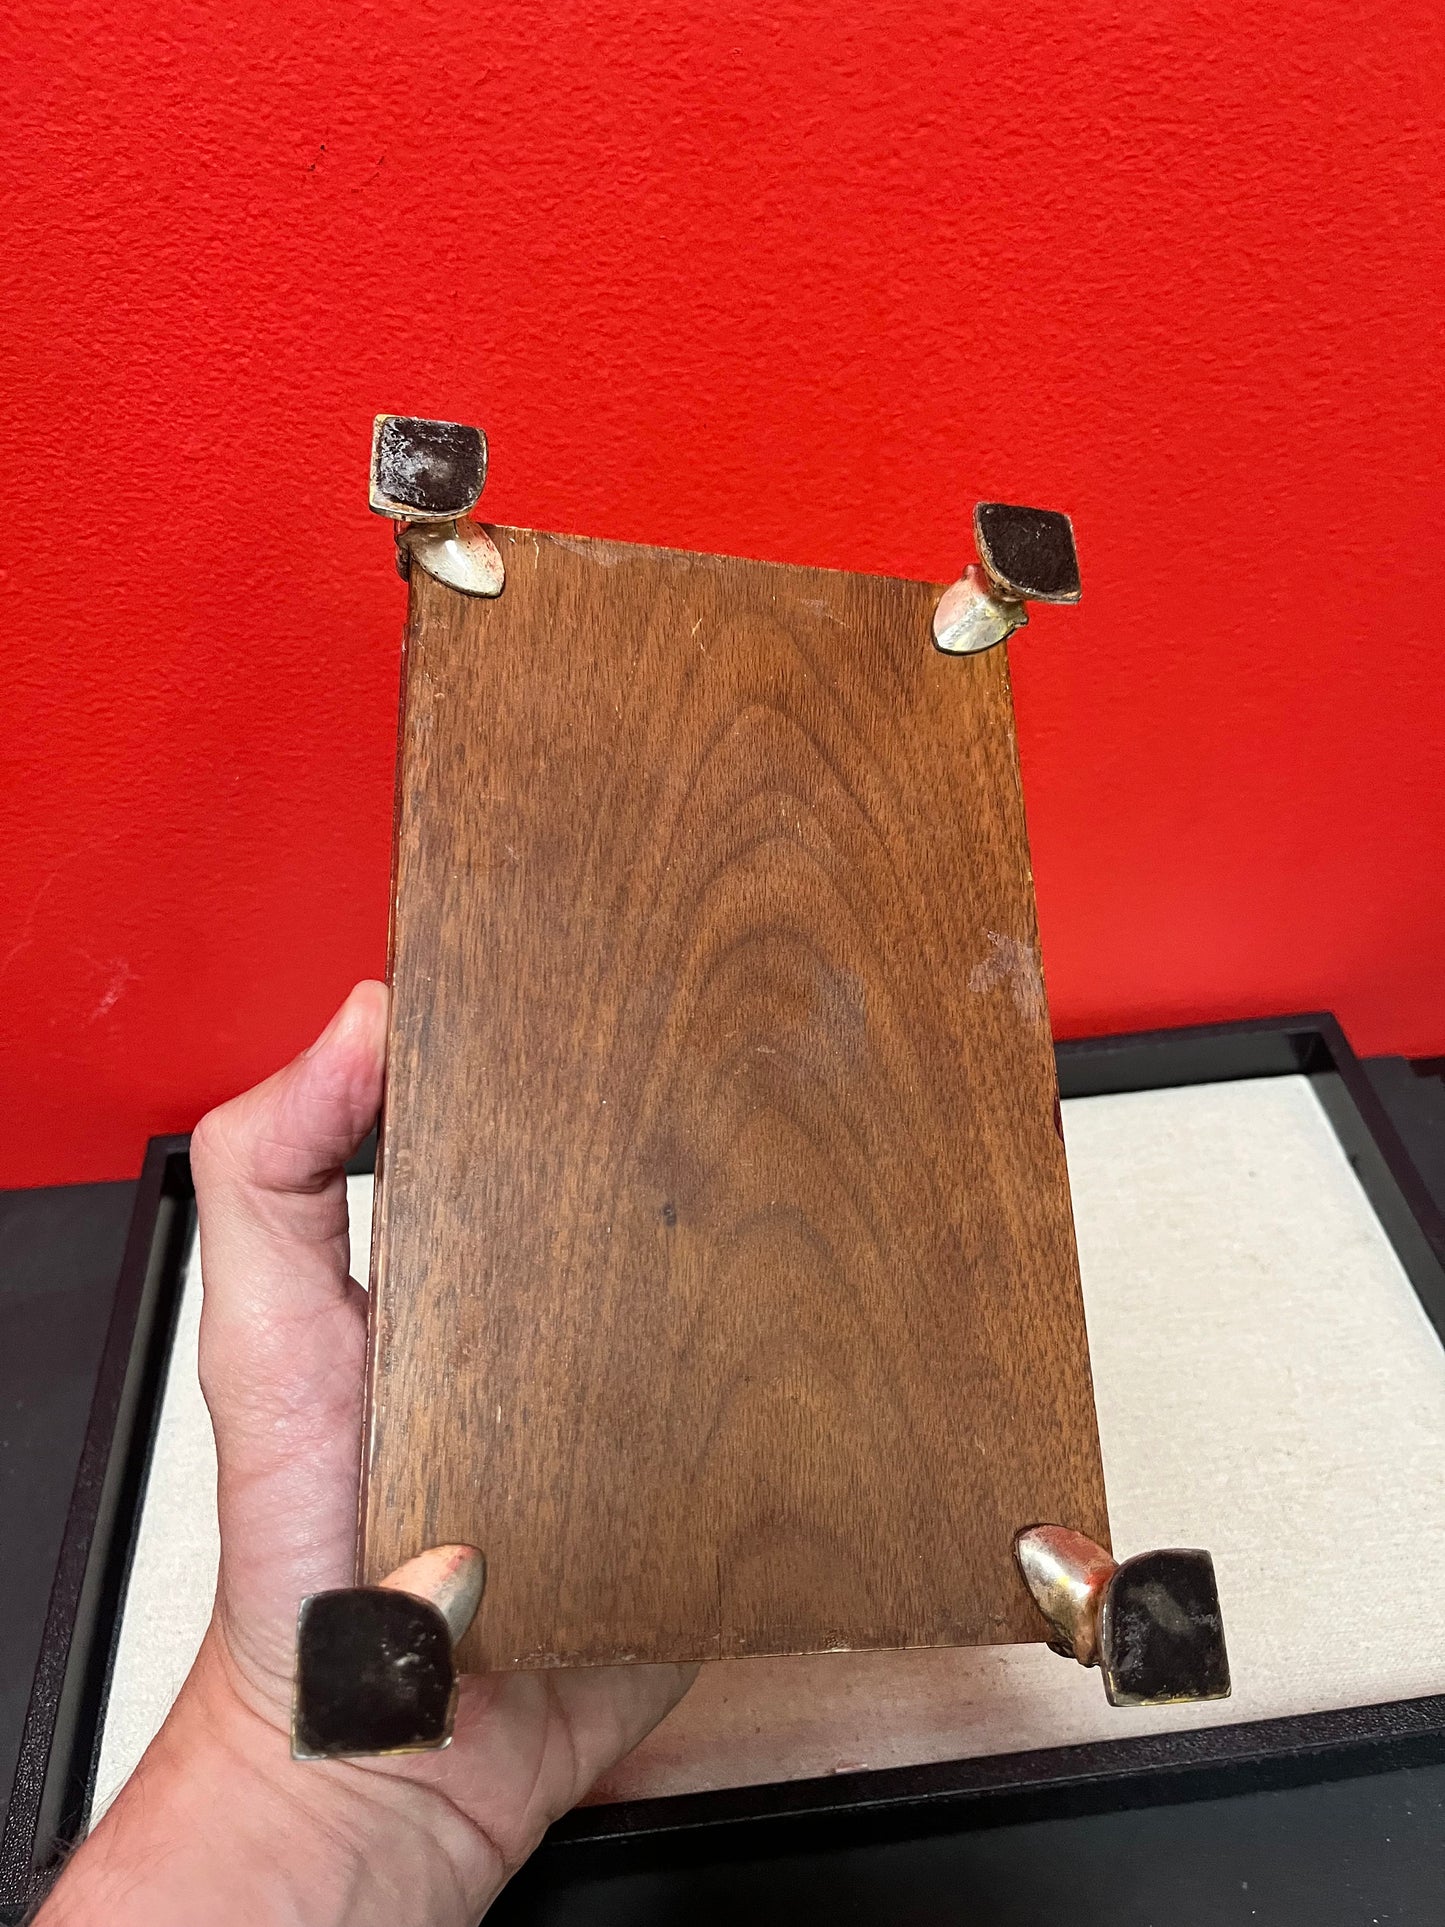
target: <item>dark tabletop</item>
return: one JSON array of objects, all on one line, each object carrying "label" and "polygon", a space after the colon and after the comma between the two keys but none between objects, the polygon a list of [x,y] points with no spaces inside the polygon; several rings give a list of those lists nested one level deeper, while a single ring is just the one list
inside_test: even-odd
[{"label": "dark tabletop", "polygon": [[0,1192],[0,1787],[9,1793],[41,1634],[136,1188],[128,1182]]},{"label": "dark tabletop", "polygon": [[865,1842],[667,1870],[569,1880],[526,1868],[488,1918],[489,1927],[631,1927],[809,1927],[816,1921],[874,1927],[1159,1927],[1433,1927],[1445,1917],[1445,1766],[1432,1766],[1308,1787],[889,1842]]}]

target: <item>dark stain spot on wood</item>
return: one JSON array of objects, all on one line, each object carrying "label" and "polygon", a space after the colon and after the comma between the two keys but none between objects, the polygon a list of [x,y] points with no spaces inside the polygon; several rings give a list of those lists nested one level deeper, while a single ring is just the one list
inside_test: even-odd
[{"label": "dark stain spot on wood", "polygon": [[678,1219],[677,1207],[673,1201],[667,1199],[661,1207],[661,1216],[665,1225],[670,1229],[676,1226]]}]

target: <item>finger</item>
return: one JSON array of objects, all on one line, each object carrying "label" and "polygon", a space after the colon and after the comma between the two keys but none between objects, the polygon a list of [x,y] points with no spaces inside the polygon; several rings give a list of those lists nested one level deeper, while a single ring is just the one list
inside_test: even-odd
[{"label": "finger", "polygon": [[297,1287],[328,1299],[340,1289],[334,1260],[347,1232],[343,1165],[376,1120],[383,1084],[387,995],[384,984],[369,981],[358,984],[317,1041],[281,1071],[203,1118],[192,1138],[192,1163],[203,1208],[202,1249],[216,1252],[230,1269],[243,1264],[254,1273],[264,1302],[295,1310]]},{"label": "finger", "polygon": [[192,1138],[192,1160],[200,1214],[202,1274],[201,1376],[216,1433],[223,1564],[219,1603],[231,1628],[246,1628],[256,1662],[283,1674],[297,1598],[303,1593],[352,1582],[365,1340],[364,1298],[350,1282],[344,1163],[377,1116],[384,1072],[386,993],[382,984],[363,983],[356,988],[318,1041],[277,1075],[205,1117]]},{"label": "finger", "polygon": [[457,1544],[431,1548],[410,1560],[377,1583],[383,1588],[411,1593],[436,1607],[445,1619],[454,1645],[461,1639],[473,1621],[483,1596],[486,1574],[486,1559],[476,1547]]}]

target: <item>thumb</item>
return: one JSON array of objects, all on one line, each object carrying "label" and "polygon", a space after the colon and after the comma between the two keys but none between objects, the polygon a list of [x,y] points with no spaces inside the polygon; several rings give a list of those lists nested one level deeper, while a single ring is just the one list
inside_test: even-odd
[{"label": "thumb", "polygon": [[345,1162],[375,1120],[383,1084],[387,995],[380,983],[358,984],[318,1041],[277,1075],[205,1116],[192,1138],[204,1288],[200,1343],[201,1378],[216,1434],[222,1564],[217,1610],[238,1657],[285,1681],[297,1600],[304,1593],[352,1582],[365,1342],[364,1296],[350,1278]]}]

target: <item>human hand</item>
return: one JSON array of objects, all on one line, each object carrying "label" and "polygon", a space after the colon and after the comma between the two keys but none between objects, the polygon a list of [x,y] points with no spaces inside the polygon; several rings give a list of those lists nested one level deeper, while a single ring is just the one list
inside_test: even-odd
[{"label": "human hand", "polygon": [[303,1595],[354,1583],[365,1339],[365,1294],[351,1278],[344,1163],[376,1119],[384,1077],[386,988],[360,983],[320,1039],[283,1071],[205,1117],[191,1140],[205,1285],[199,1366],[216,1434],[221,1561],[213,1620],[177,1704],[128,1785],[65,1872],[40,1917],[44,1927],[82,1921],[124,1927],[126,1922],[372,1927],[472,1927],[545,1830],[677,1703],[695,1668],[636,1667],[498,1674],[461,1680],[452,1745],[441,1751],[381,1759],[293,1762],[289,1734],[297,1607]]}]

